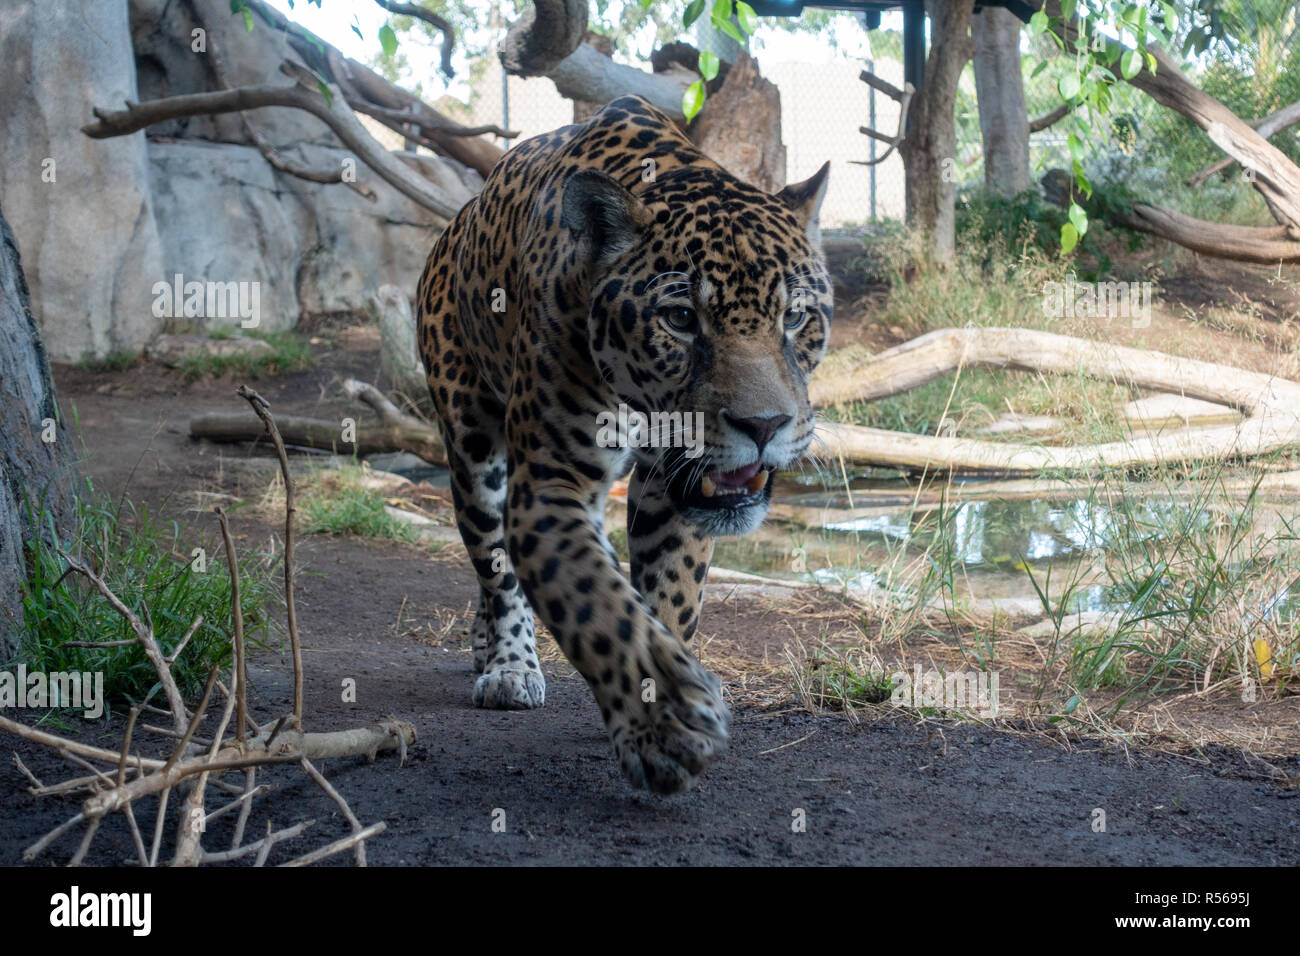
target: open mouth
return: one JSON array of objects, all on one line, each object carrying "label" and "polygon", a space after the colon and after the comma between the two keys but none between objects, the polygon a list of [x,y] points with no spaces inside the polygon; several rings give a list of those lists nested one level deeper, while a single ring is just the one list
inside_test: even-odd
[{"label": "open mouth", "polygon": [[770,480],[773,469],[756,460],[749,465],[728,471],[714,470],[705,472],[694,486],[688,489],[684,496],[687,504],[697,508],[724,509],[741,508],[767,501],[772,493]]}]

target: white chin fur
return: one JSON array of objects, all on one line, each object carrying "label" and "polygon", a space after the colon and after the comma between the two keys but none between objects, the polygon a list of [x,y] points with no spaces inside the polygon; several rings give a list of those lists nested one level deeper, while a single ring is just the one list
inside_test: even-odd
[{"label": "white chin fur", "polygon": [[685,507],[682,512],[683,516],[705,534],[714,537],[742,536],[750,533],[757,529],[768,513],[769,507],[768,502],[762,502],[740,509],[708,509]]}]

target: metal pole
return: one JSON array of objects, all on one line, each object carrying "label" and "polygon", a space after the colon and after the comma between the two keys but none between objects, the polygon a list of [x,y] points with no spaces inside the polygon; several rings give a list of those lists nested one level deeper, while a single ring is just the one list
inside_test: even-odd
[{"label": "metal pole", "polygon": [[904,23],[904,80],[913,84],[915,90],[919,95],[924,79],[924,70],[926,50],[925,35],[925,9],[922,0],[915,0],[903,7]]},{"label": "metal pole", "polygon": [[[509,101],[508,84],[508,75],[503,67],[501,73],[501,94],[502,116],[502,128],[506,130],[510,129]],[[510,141],[503,138],[501,140],[503,148],[508,150],[511,145]]]}]

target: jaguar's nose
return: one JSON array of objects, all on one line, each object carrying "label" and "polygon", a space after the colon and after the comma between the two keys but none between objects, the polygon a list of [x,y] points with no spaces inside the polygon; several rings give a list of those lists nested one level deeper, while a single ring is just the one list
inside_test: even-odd
[{"label": "jaguar's nose", "polygon": [[776,415],[761,417],[748,417],[744,418],[736,417],[724,411],[722,416],[727,423],[750,438],[755,444],[760,455],[767,444],[780,429],[792,420],[792,415]]}]

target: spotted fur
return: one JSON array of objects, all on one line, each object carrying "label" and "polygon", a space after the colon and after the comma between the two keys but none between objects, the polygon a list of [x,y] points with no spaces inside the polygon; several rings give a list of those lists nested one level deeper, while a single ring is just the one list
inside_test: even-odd
[{"label": "spotted fur", "polygon": [[[828,169],[773,196],[739,181],[697,150],[668,117],[637,97],[611,102],[588,122],[536,137],[511,150],[436,242],[418,286],[418,332],[430,388],[444,430],[458,525],[482,589],[473,635],[476,705],[495,708],[540,708],[546,691],[533,640],[535,609],[594,693],[624,773],[633,785],[668,794],[685,788],[726,745],[728,714],[717,679],[700,665],[684,644],[694,634],[715,536],[748,533],[760,523],[770,503],[772,470],[789,465],[807,449],[814,428],[806,382],[824,352],[831,316],[831,288],[816,238],[816,216]],[[702,414],[704,442],[677,448],[605,447],[597,423],[623,406],[632,411]],[[631,581],[622,574],[605,530],[604,511],[611,484],[635,465],[627,502]]]}]

